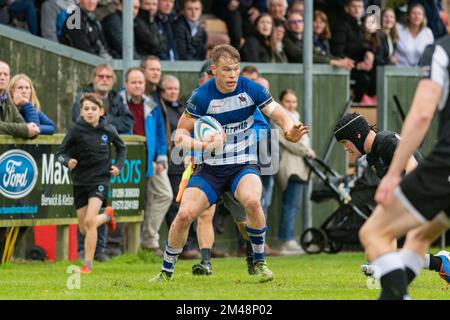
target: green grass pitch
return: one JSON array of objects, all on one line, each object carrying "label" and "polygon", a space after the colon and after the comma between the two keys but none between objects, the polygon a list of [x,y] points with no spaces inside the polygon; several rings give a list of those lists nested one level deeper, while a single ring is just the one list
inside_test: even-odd
[{"label": "green grass pitch", "polygon": [[[362,252],[345,252],[333,255],[326,254],[268,258],[268,264],[275,275],[274,281],[262,284],[258,283],[255,278],[247,275],[244,258],[213,259],[213,275],[206,277],[194,277],[191,273],[192,264],[198,262],[190,260],[178,260],[173,280],[168,283],[150,283],[149,280],[160,271],[162,259],[141,251],[136,256],[126,255],[115,258],[108,262],[94,264],[94,273],[82,276],[78,281],[68,270],[69,265],[80,265],[79,261],[75,263],[66,262],[42,263],[16,262],[0,266],[0,299],[114,299],[211,300],[258,300],[262,299],[293,300],[370,300],[378,298],[379,290],[375,288],[369,289],[367,280],[360,271],[360,264],[366,261]],[[450,300],[449,286],[433,271],[423,270],[419,278],[415,280],[409,292],[413,299]],[[78,282],[81,288],[76,289]]]}]

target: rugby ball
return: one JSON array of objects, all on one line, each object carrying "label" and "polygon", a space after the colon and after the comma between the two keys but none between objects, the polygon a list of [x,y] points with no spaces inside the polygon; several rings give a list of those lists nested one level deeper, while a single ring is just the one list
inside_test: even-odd
[{"label": "rugby ball", "polygon": [[217,120],[210,116],[202,116],[195,121],[194,128],[194,138],[197,140],[204,141],[209,140],[212,134],[213,135],[217,133],[223,133],[223,129],[221,125]]}]

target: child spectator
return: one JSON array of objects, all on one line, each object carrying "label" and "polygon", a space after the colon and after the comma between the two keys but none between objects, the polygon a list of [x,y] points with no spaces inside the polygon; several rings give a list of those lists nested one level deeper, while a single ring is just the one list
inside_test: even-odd
[{"label": "child spectator", "polygon": [[[85,237],[85,252],[83,266],[79,273],[91,273],[97,238],[97,226],[107,223],[109,231],[114,231],[116,227],[114,219],[114,211],[112,207],[107,207],[108,189],[110,178],[119,174],[126,157],[126,148],[117,131],[112,125],[108,124],[103,115],[103,103],[94,93],[86,93],[81,98],[81,110],[80,115],[73,127],[70,128],[62,143],[56,156],[59,161],[70,169],[72,178],[74,197],[80,231]],[[111,142],[116,147],[116,162],[112,165]],[[105,207],[105,213],[98,215],[101,207]]]},{"label": "child spectator", "polygon": [[10,81],[8,89],[9,94],[22,116],[27,123],[35,123],[38,127],[40,131],[40,134],[51,135],[55,133],[55,125],[53,121],[40,111],[41,107],[33,84],[30,78],[24,74],[17,74]]}]

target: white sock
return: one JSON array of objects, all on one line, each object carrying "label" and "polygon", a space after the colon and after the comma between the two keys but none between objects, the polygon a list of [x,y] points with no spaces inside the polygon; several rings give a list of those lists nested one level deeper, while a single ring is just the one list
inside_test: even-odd
[{"label": "white sock", "polygon": [[402,249],[399,253],[400,256],[406,268],[408,268],[412,271],[414,272],[415,276],[417,276],[420,274],[421,270],[424,266],[424,258],[413,251],[411,250],[406,249]]}]

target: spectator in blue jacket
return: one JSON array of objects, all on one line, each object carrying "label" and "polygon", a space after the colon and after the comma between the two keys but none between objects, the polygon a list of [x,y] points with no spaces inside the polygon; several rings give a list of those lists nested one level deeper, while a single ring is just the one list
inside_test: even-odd
[{"label": "spectator in blue jacket", "polygon": [[30,78],[24,74],[17,74],[10,81],[8,89],[9,94],[22,116],[27,123],[35,123],[38,127],[40,131],[40,134],[51,135],[55,133],[56,128],[55,123],[42,112],[40,111],[41,107],[36,94],[36,91]]},{"label": "spectator in blue jacket", "polygon": [[147,155],[147,167],[146,174],[147,178],[146,191],[146,204],[142,232],[142,248],[151,251],[155,254],[162,257],[163,253],[159,246],[159,230],[171,204],[173,196],[167,171],[168,165],[166,131],[162,110],[151,97],[145,95],[145,88],[146,82],[144,73],[144,69],[135,67],[128,70],[126,76],[125,91],[120,92],[123,100],[128,106],[134,118],[133,134],[146,137]]}]

